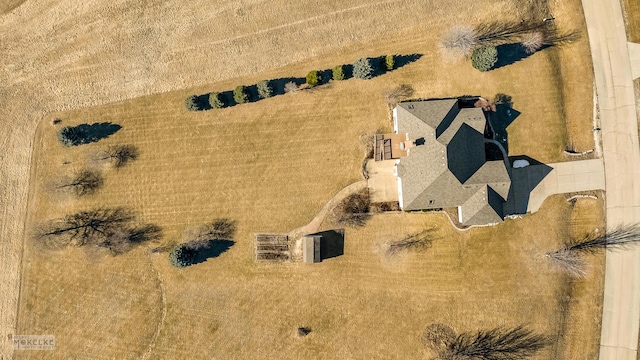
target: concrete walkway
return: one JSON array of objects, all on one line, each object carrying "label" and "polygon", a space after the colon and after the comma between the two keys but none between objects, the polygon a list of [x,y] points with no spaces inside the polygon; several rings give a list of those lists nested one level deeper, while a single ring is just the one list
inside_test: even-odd
[{"label": "concrete walkway", "polygon": [[[640,182],[636,181],[640,176],[640,151],[638,141],[637,120],[631,66],[620,0],[582,0],[587,26],[592,55],[601,122],[607,199],[606,204],[607,228],[611,229],[621,224],[638,222],[640,218]],[[607,252],[600,355],[600,360],[637,360],[638,331],[640,324],[640,246],[626,251]]]},{"label": "concrete walkway", "polygon": [[640,44],[629,42],[627,43],[629,55],[631,68],[632,72],[632,79],[636,79],[640,77]]},{"label": "concrete walkway", "polygon": [[605,178],[604,167],[602,159],[593,159],[549,164],[544,165],[553,168],[537,185],[530,193],[527,212],[534,212],[538,211],[541,205],[549,195],[594,190],[605,190]]},{"label": "concrete walkway", "polygon": [[368,180],[367,180],[371,202],[384,202],[399,201],[397,180],[395,174],[395,160],[375,161],[372,159],[367,162],[366,169],[369,176]]}]

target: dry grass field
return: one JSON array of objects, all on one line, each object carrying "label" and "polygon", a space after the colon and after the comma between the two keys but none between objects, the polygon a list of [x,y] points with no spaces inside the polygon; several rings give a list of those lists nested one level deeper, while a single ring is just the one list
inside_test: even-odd
[{"label": "dry grass field", "polygon": [[[573,209],[560,197],[554,197],[535,215],[496,227],[455,233],[442,214],[376,215],[364,229],[348,229],[345,256],[311,266],[300,264],[273,265],[252,263],[253,232],[286,232],[304,224],[341,188],[359,179],[363,149],[357,139],[362,134],[389,125],[382,90],[401,83],[411,84],[420,98],[503,92],[513,96],[515,109],[523,113],[509,129],[511,154],[525,154],[544,162],[563,160],[562,150],[570,142],[579,150],[591,148],[591,75],[583,76],[590,63],[586,35],[578,42],[561,49],[548,49],[514,65],[480,74],[467,63],[442,64],[436,50],[437,35],[463,11],[473,24],[485,16],[513,13],[511,1],[443,5],[419,1],[349,2],[298,3],[288,7],[282,2],[218,2],[214,5],[167,3],[148,9],[122,1],[96,15],[89,5],[72,8],[67,17],[85,19],[79,29],[73,23],[34,18],[41,35],[7,32],[0,43],[14,57],[25,55],[19,43],[45,47],[46,52],[25,54],[30,61],[12,63],[5,58],[8,99],[4,111],[32,125],[42,113],[197,85],[201,87],[102,106],[45,115],[35,139],[28,229],[47,219],[99,205],[131,207],[142,220],[163,226],[166,240],[180,241],[184,229],[224,215],[238,221],[237,243],[221,257],[181,271],[171,268],[164,255],[149,255],[143,248],[119,257],[88,257],[76,248],[45,254],[26,242],[17,333],[55,333],[58,349],[51,353],[16,353],[16,357],[91,358],[413,358],[425,356],[419,333],[430,321],[447,323],[462,331],[491,326],[525,323],[548,334],[567,334],[539,358],[575,353],[578,358],[590,358],[598,349],[576,345],[576,339],[597,345],[602,286],[601,263],[596,264],[588,280],[574,284],[570,303],[563,300],[569,286],[561,275],[551,270],[542,255],[570,233],[601,226],[602,203],[578,203]],[[188,113],[182,101],[189,94],[228,89],[264,79],[305,75],[308,70],[326,68],[362,57],[389,54],[423,54],[419,61],[367,82],[352,79],[317,89],[217,111]],[[52,179],[79,169],[96,150],[118,143],[133,143],[140,147],[141,158],[122,170],[105,169],[106,185],[98,195],[77,201],[50,195],[44,190]],[[437,226],[442,236],[427,253],[386,260],[379,252],[380,241],[414,231],[427,224]],[[111,120],[124,128],[103,141],[69,150],[56,143],[55,130],[63,125]],[[2,148],[9,149],[5,161],[23,160],[20,167],[7,172],[16,189],[3,199],[4,210],[24,204],[24,181],[29,153],[13,134],[25,131],[18,123],[7,129]],[[26,3],[2,19],[4,29],[22,19],[39,4]],[[7,216],[13,227],[2,225],[3,235],[21,238],[20,210]],[[170,26],[151,19],[188,14],[193,23]],[[117,30],[105,45],[99,34],[123,22],[133,33]],[[312,326],[312,334],[301,340],[292,335],[297,325]],[[577,0],[554,10],[554,14],[581,11]],[[59,20],[66,8],[51,4],[48,15]],[[50,23],[54,37],[47,46],[43,34]],[[48,90],[28,98],[36,84]],[[112,24],[105,19],[124,12],[125,16]],[[56,127],[50,122],[58,116],[64,121]]]}]

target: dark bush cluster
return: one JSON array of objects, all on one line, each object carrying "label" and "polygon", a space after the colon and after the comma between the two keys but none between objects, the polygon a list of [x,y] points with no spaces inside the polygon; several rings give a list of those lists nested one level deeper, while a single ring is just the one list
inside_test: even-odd
[{"label": "dark bush cluster", "polygon": [[106,122],[101,123],[87,124],[82,124],[75,126],[67,126],[62,128],[57,135],[60,142],[66,146],[76,146],[96,142],[111,135],[119,130],[122,126]]}]

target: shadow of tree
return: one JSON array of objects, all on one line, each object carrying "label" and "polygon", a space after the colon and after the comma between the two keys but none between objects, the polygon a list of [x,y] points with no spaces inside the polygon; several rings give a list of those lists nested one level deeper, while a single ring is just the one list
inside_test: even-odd
[{"label": "shadow of tree", "polygon": [[215,258],[228,251],[235,243],[234,241],[230,240],[209,240],[207,244],[198,249],[194,250],[195,252],[191,265],[199,264],[206,261],[211,258]]},{"label": "shadow of tree", "polygon": [[514,63],[524,59],[532,55],[528,53],[524,47],[519,43],[513,43],[511,44],[507,44],[499,45],[496,47],[498,54],[498,59],[496,63],[490,70],[497,69]]},{"label": "shadow of tree", "polygon": [[103,123],[85,124],[81,124],[73,127],[69,126],[62,128],[58,136],[60,140],[67,146],[75,146],[99,141],[112,135],[122,128],[120,125],[107,122],[101,122]]}]

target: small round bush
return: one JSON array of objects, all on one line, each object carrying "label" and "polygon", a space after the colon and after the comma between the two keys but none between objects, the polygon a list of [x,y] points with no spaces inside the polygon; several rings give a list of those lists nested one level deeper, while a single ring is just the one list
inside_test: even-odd
[{"label": "small round bush", "polygon": [[338,80],[336,81],[344,80],[345,77],[344,72],[343,65],[338,65],[333,68],[332,69],[332,76],[333,80]]},{"label": "small round bush", "polygon": [[86,143],[88,134],[84,129],[84,127],[78,126],[74,127],[70,126],[63,127],[58,133],[58,139],[63,145],[68,146],[75,146]]},{"label": "small round bush", "polygon": [[273,95],[273,91],[268,80],[264,80],[257,83],[257,89],[259,97],[263,99],[269,98]]},{"label": "small round bush", "polygon": [[242,104],[247,102],[248,100],[248,96],[246,87],[242,85],[239,85],[234,89],[233,94],[234,99],[237,104]]},{"label": "small round bush", "polygon": [[197,98],[195,95],[191,95],[185,99],[185,106],[187,110],[192,111],[196,111],[200,110],[200,108],[197,102]]},{"label": "small round bush", "polygon": [[193,264],[196,255],[196,251],[192,249],[185,246],[185,244],[180,244],[175,247],[170,251],[168,256],[170,264],[175,267],[180,268],[184,268]]},{"label": "small round bush", "polygon": [[219,109],[223,107],[224,107],[224,103],[221,98],[220,94],[216,92],[213,92],[209,94],[209,105],[214,109]]},{"label": "small round bush", "polygon": [[365,58],[359,58],[353,65],[353,74],[355,78],[362,79],[372,79],[374,72],[374,67],[371,59]]},{"label": "small round bush", "polygon": [[498,59],[498,54],[496,46],[483,46],[473,51],[471,58],[472,66],[480,71],[484,72],[492,69],[496,63]]},{"label": "small round bush", "polygon": [[306,82],[310,87],[314,87],[320,84],[320,77],[318,71],[314,70],[313,70],[309,72],[306,77]]},{"label": "small round bush", "polygon": [[395,63],[395,59],[394,55],[386,55],[385,59],[385,63],[386,69],[387,70],[389,71],[394,69]]}]

